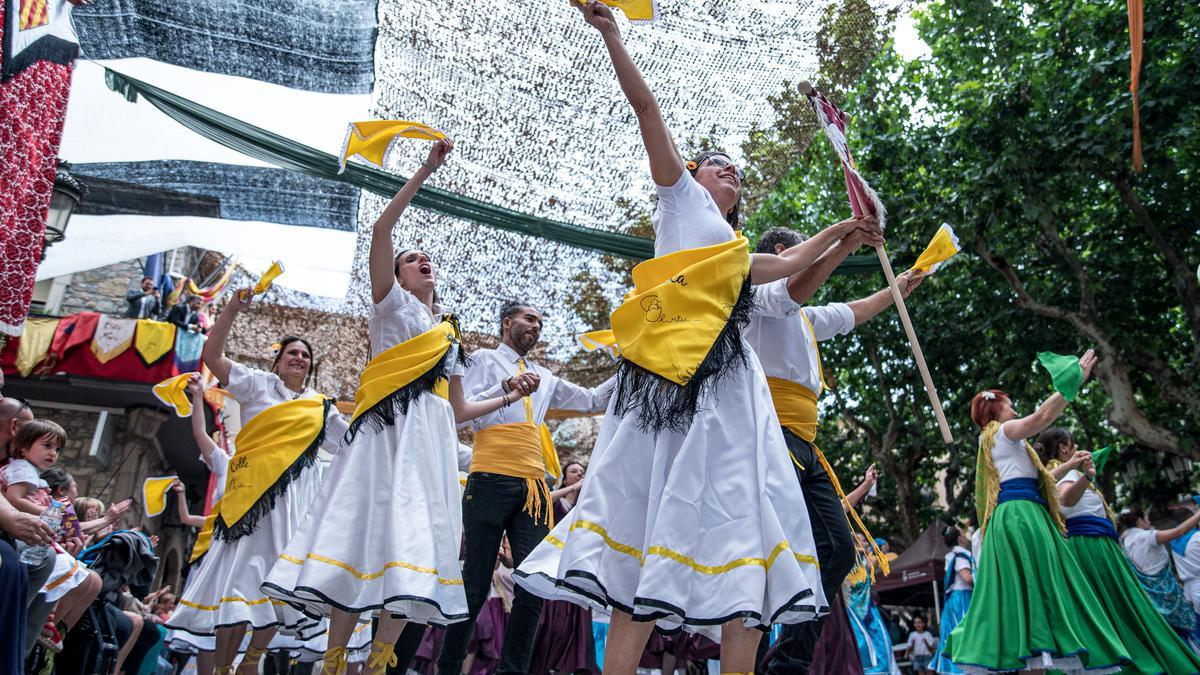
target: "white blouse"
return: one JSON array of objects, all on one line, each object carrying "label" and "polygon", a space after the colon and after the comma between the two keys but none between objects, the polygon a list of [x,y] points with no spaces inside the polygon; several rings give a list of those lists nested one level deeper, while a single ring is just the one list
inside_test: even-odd
[{"label": "white blouse", "polygon": [[734,231],[721,213],[707,190],[685,169],[674,186],[656,186],[658,203],[651,220],[655,231],[655,256],[659,257],[681,250],[714,245],[729,241],[734,238]]}]

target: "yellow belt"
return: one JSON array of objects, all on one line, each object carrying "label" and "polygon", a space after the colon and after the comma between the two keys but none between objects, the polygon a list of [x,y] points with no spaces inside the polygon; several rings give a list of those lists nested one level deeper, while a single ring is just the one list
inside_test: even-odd
[{"label": "yellow belt", "polygon": [[[838,496],[846,507],[848,518],[864,535],[873,549],[885,575],[890,573],[890,566],[885,556],[875,543],[874,539],[852,505],[848,501],[835,472],[818,446],[814,443],[818,421],[817,394],[797,383],[781,378],[767,377],[768,385],[781,426],[812,445],[815,454],[828,476]],[[802,470],[807,469],[789,452],[793,462]]]},{"label": "yellow belt", "polygon": [[539,428],[531,423],[509,423],[487,427],[476,432],[470,469],[472,473],[485,472],[526,479],[527,497],[523,510],[537,520],[541,520],[543,511],[546,522],[552,526],[553,520],[548,487],[545,481],[546,464],[543,438],[548,436],[543,425]]}]

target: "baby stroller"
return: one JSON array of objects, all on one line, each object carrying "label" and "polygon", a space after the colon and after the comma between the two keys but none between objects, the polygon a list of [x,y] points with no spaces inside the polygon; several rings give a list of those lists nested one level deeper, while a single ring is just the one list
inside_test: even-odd
[{"label": "baby stroller", "polygon": [[[149,593],[157,571],[158,561],[149,538],[140,532],[122,530],[113,533],[80,553],[79,559],[101,577],[102,587],[100,594],[75,627],[64,638],[64,649],[55,662],[58,675],[113,675],[120,645],[131,634],[132,626],[121,610],[121,589],[127,585],[134,597],[142,597]],[[137,668],[136,648],[126,661],[126,668]]]}]

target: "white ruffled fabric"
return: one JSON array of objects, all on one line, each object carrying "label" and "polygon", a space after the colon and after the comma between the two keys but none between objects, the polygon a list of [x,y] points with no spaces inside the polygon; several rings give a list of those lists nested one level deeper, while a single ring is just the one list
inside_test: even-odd
[{"label": "white ruffled fabric", "polygon": [[718,384],[714,395],[707,397],[687,433],[643,434],[634,415],[616,417],[611,403],[594,450],[585,485],[576,506],[516,570],[517,584],[546,599],[564,599],[602,611],[612,608],[657,621],[665,629],[681,627],[719,642],[721,624],[742,617],[749,626],[804,622],[828,611],[820,582],[816,553],[805,505],[758,360],[747,345],[749,365]]}]

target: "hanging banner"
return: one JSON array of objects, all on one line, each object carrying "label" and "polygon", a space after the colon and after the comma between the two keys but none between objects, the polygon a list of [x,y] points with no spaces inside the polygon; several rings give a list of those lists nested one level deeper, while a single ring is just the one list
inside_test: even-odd
[{"label": "hanging banner", "polygon": [[79,43],[71,22],[72,4],[66,0],[5,0],[4,32],[1,81],[6,81],[37,61],[45,60],[61,64],[69,64],[79,55]]}]

